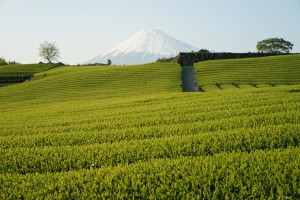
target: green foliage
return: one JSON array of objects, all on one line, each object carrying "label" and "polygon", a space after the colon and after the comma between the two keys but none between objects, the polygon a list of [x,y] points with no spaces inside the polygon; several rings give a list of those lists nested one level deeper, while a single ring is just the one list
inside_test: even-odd
[{"label": "green foliage", "polygon": [[179,55],[176,55],[178,56],[167,58],[160,58],[155,62],[167,62],[174,63],[178,63]]},{"label": "green foliage", "polygon": [[9,65],[11,65],[22,64],[15,61],[8,61],[7,64]]},{"label": "green foliage", "polygon": [[279,55],[291,55],[288,53],[259,53],[261,52],[255,53],[250,52],[246,53],[239,53],[223,52],[211,53],[204,49],[202,49],[198,52],[186,53],[180,53],[179,58],[178,56],[177,62],[183,66],[190,66],[194,64],[195,63],[209,60],[213,60],[232,59],[251,58],[255,58],[272,56]]},{"label": "green foliage", "polygon": [[0,69],[0,84],[3,83],[15,83],[22,82],[29,79],[35,75],[33,74],[40,72],[48,70],[56,66],[53,64],[10,64],[12,65],[1,66]]},{"label": "green foliage", "polygon": [[0,66],[5,65],[7,65],[7,63],[5,59],[6,58],[0,57],[0,58]]},{"label": "green foliage", "polygon": [[156,63],[137,66],[114,66],[110,67],[104,66],[75,67],[67,66],[55,68],[44,72],[35,74],[34,81],[26,82],[26,86],[22,85],[15,85],[1,89],[6,91],[0,94],[0,98],[7,98],[19,102],[26,101],[28,98],[37,102],[48,100],[55,101],[65,101],[73,99],[87,98],[92,99],[98,99],[121,98],[135,96],[142,96],[148,94],[156,94],[168,92],[180,92],[181,90],[180,86],[181,82],[180,77],[180,66],[176,64],[162,64]]},{"label": "green foliage", "polygon": [[99,169],[89,169],[59,173],[47,173],[43,174],[35,173],[23,175],[17,174],[0,175],[0,189],[3,198],[16,198],[16,197],[28,199],[42,198],[57,199],[76,199],[80,198],[103,199],[113,198],[122,199],[155,199],[159,198],[164,199],[228,199],[265,199],[269,198],[274,199],[297,199],[300,197],[299,184],[300,151],[298,147],[294,149],[266,151],[257,151],[249,153],[243,153],[239,152],[230,154],[226,153],[205,157],[182,157],[175,159],[165,159],[153,160],[149,162],[140,162],[133,165],[128,165],[113,167],[106,167]]},{"label": "green foliage", "polygon": [[0,72],[1,76],[5,76],[20,75],[32,75],[32,76],[36,73],[42,72],[50,69],[54,67],[56,65],[54,64],[13,64],[15,65],[4,66],[0,67]]},{"label": "green foliage", "polygon": [[[180,66],[172,63],[155,63],[140,66],[84,67],[76,67],[64,66],[36,73],[34,80],[6,87],[0,88],[0,128],[0,199],[269,199],[300,199],[300,141],[299,84],[276,87],[257,88],[260,84],[254,86],[245,83],[237,86],[228,83],[227,87],[236,87],[224,91],[219,89],[223,84],[221,75],[219,86],[212,85],[218,88],[216,92],[196,93],[181,93]],[[256,64],[251,64],[252,69],[258,70],[263,66],[260,59]],[[266,61],[265,64],[272,63],[279,66],[276,59]],[[206,71],[207,76],[215,73],[213,67],[211,72]],[[281,57],[293,63],[289,57]],[[32,67],[24,67],[24,72]]]},{"label": "green foliage", "polygon": [[160,58],[155,62],[172,62],[170,61],[174,58],[169,58],[163,57],[165,58]]},{"label": "green foliage", "polygon": [[285,40],[282,38],[269,38],[258,42],[256,47],[257,47],[258,52],[265,53],[289,53],[292,49],[294,45],[290,42]]},{"label": "green foliage", "polygon": [[209,54],[211,52],[209,50],[205,49],[201,49],[196,53],[203,54]]},{"label": "green foliage", "polygon": [[108,59],[107,64],[108,66],[112,64],[112,63],[110,59]]},{"label": "green foliage", "polygon": [[[267,84],[271,87],[282,84],[280,85],[300,84],[300,72],[299,68],[300,64],[300,55],[299,54],[295,55],[287,55],[258,58],[233,59],[221,60],[217,60],[201,62],[195,64],[195,70],[197,75],[198,83],[204,91],[211,91],[218,88],[215,86],[218,85],[221,89],[234,88],[240,88],[239,85],[243,85],[248,84],[250,89],[252,87],[250,86],[257,87],[262,84]],[[216,85],[212,87],[208,85]]]}]

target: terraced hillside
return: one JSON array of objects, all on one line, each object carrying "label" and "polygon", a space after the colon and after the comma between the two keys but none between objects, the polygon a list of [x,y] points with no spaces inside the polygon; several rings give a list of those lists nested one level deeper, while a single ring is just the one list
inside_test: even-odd
[{"label": "terraced hillside", "polygon": [[98,99],[121,98],[132,96],[141,96],[150,94],[154,94],[170,92],[181,92],[180,67],[176,64],[164,64],[154,63],[156,64],[151,64],[135,66],[113,66],[109,67],[105,66],[81,67],[69,67],[71,66],[60,67],[40,73],[35,74],[35,80],[26,82],[22,84],[18,84],[3,88],[1,88],[0,99],[4,105],[11,105],[12,102],[24,104],[24,101],[35,103],[56,102],[83,99]]},{"label": "terraced hillside", "polygon": [[0,199],[34,199],[38,198],[59,199],[176,199],[215,199],[300,198],[300,123],[300,105],[300,84],[266,88],[259,88],[197,93],[181,93],[180,66],[173,64],[158,63],[141,66],[119,67],[61,67],[36,75],[36,80],[0,88],[0,128]]},{"label": "terraced hillside", "polygon": [[205,91],[235,89],[244,89],[251,88],[272,87],[280,85],[300,84],[300,54],[296,55],[276,56],[257,58],[231,59],[225,60],[219,60],[200,62],[195,64],[195,68],[199,86],[200,84],[201,89]]},{"label": "terraced hillside", "polygon": [[14,83],[22,82],[28,79],[29,79],[36,73],[48,70],[56,66],[54,65],[56,64],[22,64],[24,65],[18,64],[14,64],[16,65],[6,65],[0,66],[0,86],[3,85]]}]

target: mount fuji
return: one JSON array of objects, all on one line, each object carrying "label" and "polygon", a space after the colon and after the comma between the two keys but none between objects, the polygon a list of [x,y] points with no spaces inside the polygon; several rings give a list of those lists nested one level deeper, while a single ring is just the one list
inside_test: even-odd
[{"label": "mount fuji", "polygon": [[167,58],[172,57],[177,55],[181,52],[185,52],[198,51],[199,49],[183,42],[175,39],[168,35],[162,31],[155,29],[143,29],[131,37],[124,41],[119,44],[110,50],[96,57],[85,62],[85,64],[92,63],[106,63],[109,58],[113,64],[121,65],[126,64],[142,64],[146,63],[155,62],[159,58]]}]

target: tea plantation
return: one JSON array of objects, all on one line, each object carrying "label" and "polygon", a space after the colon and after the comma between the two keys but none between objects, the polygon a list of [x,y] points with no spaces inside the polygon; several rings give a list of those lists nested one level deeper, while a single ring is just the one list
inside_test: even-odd
[{"label": "tea plantation", "polygon": [[231,59],[225,60],[219,60],[200,62],[195,64],[195,68],[197,75],[199,86],[205,91],[211,91],[215,89],[219,89],[223,90],[230,89],[238,89],[270,87],[284,85],[299,84],[300,76],[300,53],[295,55],[276,56],[257,58]]},{"label": "tea plantation", "polygon": [[110,66],[76,67],[64,66],[36,73],[33,80],[0,88],[0,199],[269,199],[300,199],[300,59],[299,55],[262,58],[209,61],[195,64],[199,86],[207,92],[181,93],[180,66],[172,63],[157,63],[135,66]]},{"label": "tea plantation", "polygon": [[0,86],[2,85],[6,85],[14,83],[22,82],[26,80],[27,79],[29,79],[36,73],[48,70],[55,67],[55,64],[26,64],[22,65],[18,64],[13,64],[15,65],[6,65],[0,66]]}]

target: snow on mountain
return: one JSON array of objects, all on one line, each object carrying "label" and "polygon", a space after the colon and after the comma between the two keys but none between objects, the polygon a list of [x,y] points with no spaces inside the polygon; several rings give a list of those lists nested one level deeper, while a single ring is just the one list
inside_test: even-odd
[{"label": "snow on mountain", "polygon": [[181,41],[175,39],[163,32],[159,30],[155,29],[143,29],[130,38],[119,44],[110,50],[92,59],[88,60],[85,64],[91,63],[106,63],[109,58],[113,64],[121,65],[126,64],[140,64],[154,62],[159,58],[167,58],[175,56],[180,52],[185,52],[198,51],[199,49],[192,46]]}]

